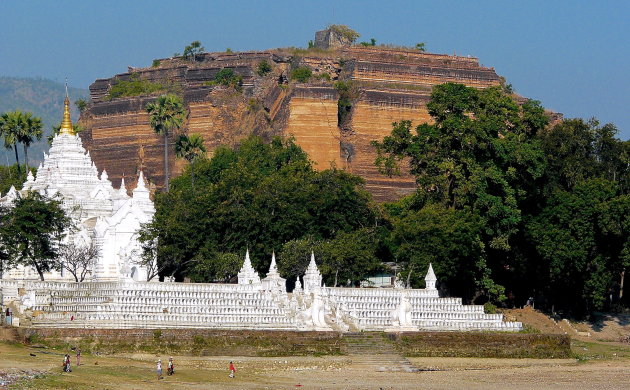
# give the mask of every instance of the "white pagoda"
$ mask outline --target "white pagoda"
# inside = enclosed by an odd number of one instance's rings
[[[150,222],[156,212],[141,171],[139,174],[137,186],[129,197],[123,178],[120,189],[114,190],[105,170],[100,175],[89,154],[82,145],[82,141],[74,132],[70,116],[69,99],[66,91],[63,118],[59,134],[55,136],[48,154],[44,154],[44,162],[38,167],[36,179],[30,172],[21,192],[36,191],[43,195],[60,199],[64,209],[73,220],[76,229],[67,235],[66,240],[71,241],[78,245],[89,245],[92,241],[99,250],[99,257],[90,271],[92,280],[115,280],[128,279],[139,281],[147,281],[147,269],[140,265],[141,247],[138,240],[138,231],[143,223]],[[5,274],[5,278],[14,279],[35,279],[39,277],[35,270],[28,267],[18,267]],[[72,276],[63,272],[50,272],[45,275],[46,280],[73,280]],[[13,187],[0,202],[9,203],[18,195]]]

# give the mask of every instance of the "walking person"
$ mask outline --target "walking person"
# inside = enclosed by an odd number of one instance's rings
[[[232,361],[230,361],[229,366],[230,373],[229,376],[230,378],[234,378],[235,376],[235,372],[236,370],[234,365]]]
[[[168,362],[167,369],[167,374],[170,376],[174,374],[174,366],[173,359],[174,358],[170,357]]]
[[[157,363],[157,378],[159,381],[162,377],[162,365],[161,360],[158,360]]]
[[[81,353],[80,349],[77,348],[76,356],[77,362],[77,366],[79,366],[80,365]]]
[[[71,355],[67,354],[65,356],[65,368],[66,372],[71,372],[71,365],[70,356]]]

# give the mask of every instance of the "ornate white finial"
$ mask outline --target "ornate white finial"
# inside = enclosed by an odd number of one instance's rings
[[[118,192],[120,196],[128,197],[127,190],[126,188],[124,174],[123,175],[121,180],[121,184]]]
[[[437,279],[435,274],[431,262],[429,265],[428,271],[425,278],[426,285],[425,289],[430,290],[435,290],[436,288],[436,283]]]
[[[33,172],[29,170],[27,177],[27,182],[32,183],[34,181],[34,177],[32,173]]]
[[[315,259],[314,253],[312,250],[310,262],[307,268],[306,273],[309,273],[310,270],[310,272],[319,274],[319,271],[316,264]]]
[[[135,189],[134,192],[139,190],[141,191],[145,191],[146,189],[146,184],[142,170],[140,170],[138,177],[137,184]]]
[[[100,180],[103,181],[104,181],[108,180],[108,176],[106,171],[105,168],[102,172]]]
[[[277,275],[278,273],[276,262],[275,254],[275,250],[273,253],[272,251],[272,258],[268,274],[266,275],[268,276],[273,275]]]

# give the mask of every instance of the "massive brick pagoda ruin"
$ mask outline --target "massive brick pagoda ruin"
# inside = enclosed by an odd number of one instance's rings
[[[375,151],[369,142],[381,139],[392,131],[392,122],[407,119],[417,124],[430,120],[426,107],[432,86],[447,82],[455,82],[478,88],[500,85],[501,79],[492,68],[480,66],[478,58],[427,53],[408,48],[342,46],[336,48],[307,50],[285,49],[231,53],[203,53],[193,59],[169,58],[155,61],[153,67],[134,68],[110,78],[96,80],[90,87],[91,103],[81,116],[81,122],[87,129],[80,135],[99,169],[106,169],[116,186],[125,175],[127,182],[133,182],[141,168],[149,180],[159,187],[163,180],[163,143],[150,126],[144,106],[162,92],[147,95],[113,98],[108,94],[113,84],[132,77],[165,84],[181,93],[189,111],[184,128],[188,133],[201,133],[210,152],[220,144],[232,145],[251,133],[269,137],[275,135],[293,136],[314,162],[317,169],[326,169],[333,165],[364,177],[367,189],[380,201],[391,200],[412,192],[415,185],[409,174],[391,178],[379,173],[374,165]],[[242,77],[242,92],[212,82],[216,74],[226,67]],[[290,80],[291,71],[298,67],[309,67],[314,75],[308,82],[300,83]],[[170,153],[175,175],[185,164]],[[258,71],[259,64],[264,61],[271,65],[272,70],[265,74]],[[350,82],[350,90],[341,93],[337,81]]]

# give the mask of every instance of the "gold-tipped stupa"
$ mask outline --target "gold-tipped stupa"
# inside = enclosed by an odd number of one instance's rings
[[[64,110],[63,117],[60,129],[60,134],[74,135],[73,127],[70,115],[70,103],[68,95],[67,81],[66,83],[66,96],[64,102]]]

